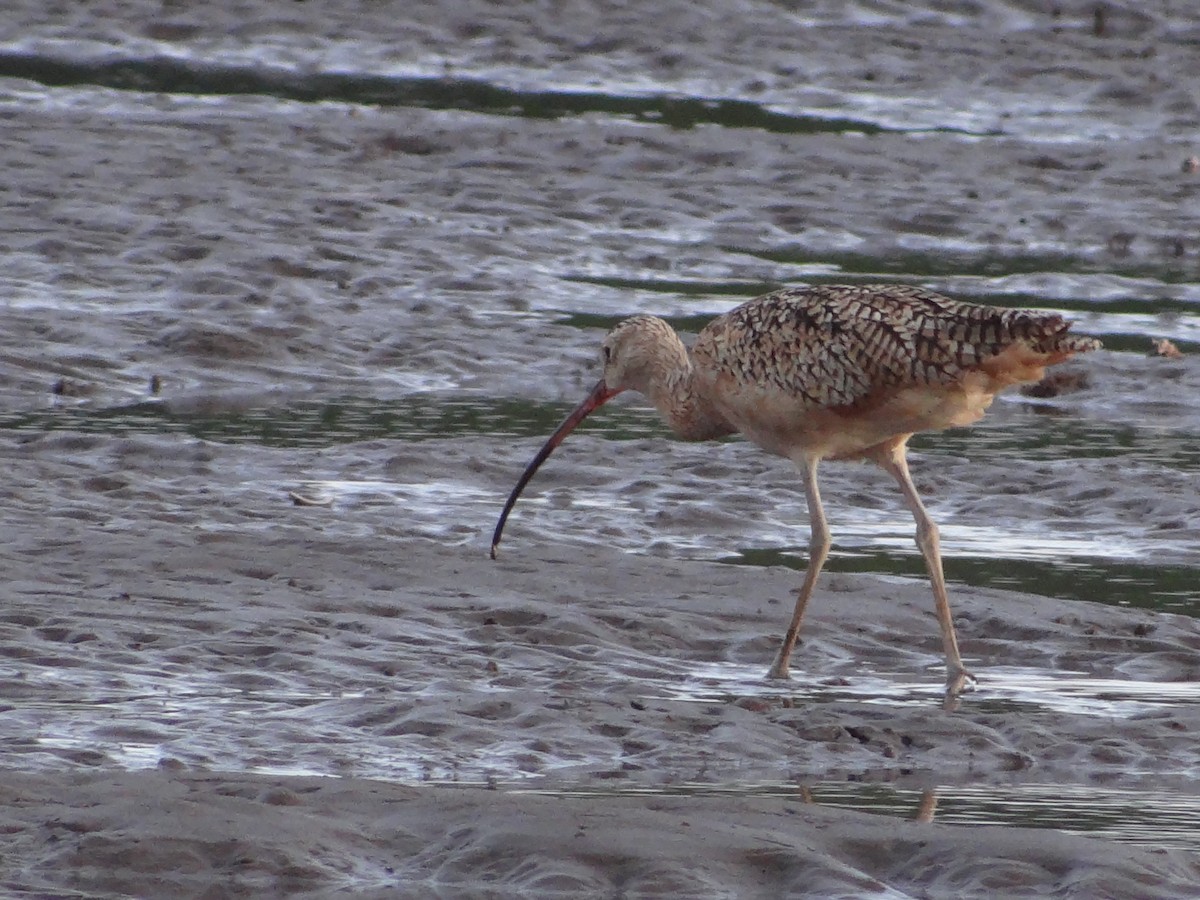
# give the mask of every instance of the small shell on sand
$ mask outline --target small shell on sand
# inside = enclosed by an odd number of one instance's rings
[[[1173,342],[1166,338],[1162,339],[1152,339],[1152,350],[1146,355],[1175,359],[1182,358],[1183,354]]]

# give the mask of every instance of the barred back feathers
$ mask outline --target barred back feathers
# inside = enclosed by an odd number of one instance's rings
[[[1041,366],[1058,362],[1074,353],[1097,349],[1100,342],[1067,334],[1069,323],[1057,314],[985,306],[958,301],[918,287],[899,285],[873,286],[831,285],[781,290],[747,302],[714,321],[701,332],[692,351],[697,365],[709,368],[731,382],[788,392],[810,407],[826,409],[849,407],[896,388],[953,384],[971,370],[987,370],[987,363],[1019,343],[1043,357]]]

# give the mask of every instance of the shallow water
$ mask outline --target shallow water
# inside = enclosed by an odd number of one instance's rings
[[[1099,786],[1080,787],[1059,785],[1023,784],[920,790],[889,785],[852,782],[817,782],[776,784],[675,785],[662,789],[608,789],[545,791],[550,796],[586,796],[601,802],[607,797],[634,794],[641,795],[763,797],[856,810],[914,820],[914,829],[926,822],[972,826],[1008,825],[1049,829],[1155,847],[1200,851],[1200,797],[1164,791],[1116,789]],[[511,789],[528,790],[517,784]]]
[[[1060,671],[1049,674],[1039,670],[992,666],[982,669],[969,657],[966,661],[984,681],[982,695],[971,697],[973,706],[984,711],[1068,712],[1109,717],[1126,717],[1200,703],[1200,685],[1190,682],[1170,684],[1090,677],[1085,673]],[[886,705],[929,705],[941,699],[942,686],[934,682],[914,682],[909,674],[865,671],[851,683],[822,683],[801,672],[800,680],[806,685],[764,686],[760,668],[727,664],[698,664],[683,683],[672,686],[665,696],[698,702],[727,701],[746,696],[772,698],[785,703],[822,703],[851,699]]]
[[[1190,614],[1200,611],[1194,531],[1185,527],[1132,530],[1130,523],[1093,516],[1081,523],[1068,508],[1037,516],[976,518],[930,504],[941,522],[945,568],[952,581]],[[108,434],[180,434],[211,441],[247,443],[278,449],[315,449],[378,439],[419,442],[447,438],[530,439],[547,435],[570,407],[551,404],[421,394],[402,400],[374,403],[368,398],[340,398],[325,402],[199,414],[155,400],[109,409],[72,405],[12,416],[0,425],[19,432],[63,431]],[[1200,470],[1200,431],[1039,416],[1035,413],[913,441],[925,468],[942,455],[964,455],[979,466],[1020,467],[1031,460],[1059,464],[1085,458],[1118,460],[1120,464],[1186,473]],[[348,509],[363,503],[394,504],[413,522],[451,522],[482,531],[494,517],[497,494],[468,482],[422,479],[415,481],[311,481],[296,486],[299,496]],[[751,565],[783,565],[803,570],[807,557],[803,498],[798,487],[772,493],[773,503],[736,535],[709,535],[695,529],[655,534],[656,551]],[[921,578],[925,568],[911,537],[911,519],[893,496],[884,507],[829,510],[836,543],[829,564],[830,572],[883,572]],[[646,507],[621,501],[607,485],[574,491],[568,502],[545,504],[534,485],[517,513],[524,518],[546,510],[551,528],[564,515],[592,529],[610,522],[622,530]],[[668,436],[653,413],[635,408],[607,411],[581,429],[606,440],[627,441]],[[641,532],[612,541],[634,552],[645,547]],[[664,479],[658,493],[671,494],[674,487]],[[469,530],[457,542],[477,540]]]
[[[37,685],[23,683],[4,671],[6,720],[25,737],[5,744],[11,759],[36,768],[73,761],[84,765],[113,764],[132,769],[178,764],[276,774],[355,775],[414,782],[503,780],[517,774],[534,781],[553,778],[561,771],[602,769],[614,761],[609,748],[578,746],[561,756],[543,753],[531,769],[530,741],[514,733],[511,740],[454,748],[435,738],[448,728],[429,723],[403,728],[404,717],[425,697],[439,697],[453,686],[436,681],[422,685],[415,672],[390,691],[355,687],[321,693],[321,679],[298,674],[288,677],[167,671],[120,677],[67,670],[57,676],[42,674]],[[940,666],[932,666],[920,681],[912,673],[859,671],[850,679],[821,679],[797,665],[792,683],[764,682],[762,667],[727,663],[696,663],[684,671],[636,675],[647,661],[632,658],[620,662],[633,702],[678,701],[699,704],[750,702],[759,705],[802,708],[848,701],[889,708],[938,706],[942,695]],[[1200,704],[1200,686],[1192,682],[1166,683],[999,666],[980,667],[968,658],[982,685],[963,702],[982,715],[1017,712],[1033,717],[1060,714],[1115,719],[1161,714]],[[511,688],[495,685],[454,686],[460,704],[500,708],[517,699]],[[421,629],[421,642],[461,643],[462,635]],[[392,726],[371,742],[361,738],[367,724]],[[1125,768],[1125,779],[1151,778],[1160,770]],[[58,696],[63,686],[69,686],[74,698],[66,703]],[[1178,778],[1195,778],[1200,773],[1178,770]]]
[[[63,520],[93,522],[97,531],[185,521],[187,539],[279,534],[396,545],[413,538],[484,551],[501,502],[528,457],[594,379],[598,332],[634,311],[661,314],[686,333],[746,298],[784,284],[898,280],[989,303],[1066,311],[1107,347],[1076,366],[1088,383],[1053,399],[1005,397],[979,426],[913,440],[914,473],[939,523],[950,582],[1197,616],[1200,594],[1200,182],[1179,167],[1196,149],[1195,17],[1177,3],[1111,12],[1112,42],[1089,43],[1090,5],[1049,23],[1038,4],[990,3],[965,26],[957,13],[885,4],[811,4],[803,10],[747,6],[736,34],[713,28],[704,4],[673,7],[679,46],[660,49],[655,27],[586,4],[530,30],[519,8],[409,9],[402,29],[370,12],[331,19],[319,34],[307,12],[281,9],[267,22],[209,24],[29,7],[0,27],[0,107],[14,187],[0,206],[4,349],[0,364],[0,433],[24,468],[6,488],[15,509],[49,517],[13,542],[54,546]],[[428,676],[472,642],[455,628],[417,623],[399,637],[424,652],[401,677],[372,680],[357,668],[361,647],[302,642],[305,630],[349,641],[355,624],[333,610],[264,636],[242,623],[202,671],[144,639],[117,660],[83,649],[14,651],[1,665],[9,761],[29,768],[157,765],[513,785],[577,776],[585,793],[616,757],[611,740],[579,744],[541,720],[499,742],[482,730],[453,751],[462,713],[421,718],[420,702],[492,709],[512,688]],[[590,420],[531,484],[509,527],[504,552],[609,545],[636,555],[803,568],[808,528],[795,472],[737,441],[700,448],[673,442],[652,413],[622,399]],[[936,822],[1033,825],[1200,850],[1194,770],[1175,771],[1173,786],[938,784]],[[940,694],[938,672],[867,671],[803,688],[764,685],[760,667],[728,662],[680,670],[647,654],[588,663],[640,701],[924,707]],[[974,710],[1121,719],[1195,706],[1197,684],[1016,667],[987,667]],[[829,571],[923,579],[909,518],[885,478],[860,466],[827,466],[825,492],[835,543]],[[812,782],[813,801],[910,816],[920,795],[907,787]],[[76,596],[47,589],[46,606],[13,623],[58,644],[79,635],[53,620]],[[130,629],[197,614],[150,595],[111,615]],[[629,789],[795,795],[797,784],[636,784]],[[294,641],[312,670],[252,665]],[[1167,337],[1186,354],[1179,360],[1147,358],[1151,339]],[[286,517],[290,494],[317,504],[308,520]],[[67,477],[77,464],[96,468],[86,496]],[[999,34],[983,48],[962,38],[964,26]],[[81,563],[78,584],[107,584]],[[940,66],[912,48],[938,45]],[[538,690],[567,693],[537,674]]]

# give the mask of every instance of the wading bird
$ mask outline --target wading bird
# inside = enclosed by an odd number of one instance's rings
[[[664,320],[641,314],[618,323],[603,340],[603,377],[578,407],[568,415],[527,467],[506,502],[494,532],[491,554],[494,559],[503,527],[523,488],[548,456],[584,418],[622,390],[645,394],[681,439],[699,441],[739,433],[768,452],[789,458],[801,471],[810,520],[809,561],[788,629],[768,676],[785,679],[804,612],[832,544],[818,489],[817,470],[821,460],[869,459],[897,480],[905,503],[916,520],[916,540],[929,572],[946,661],[948,697],[957,695],[973,679],[960,656],[942,568],[938,528],[927,513],[910,476],[905,449],[913,434],[969,424],[981,417],[999,391],[1014,384],[1041,380],[1045,367],[1101,346],[1097,340],[1068,334],[1070,323],[1055,313],[993,307],[957,301],[931,291],[904,285],[830,285],[776,291],[749,301],[714,319],[700,332],[690,352]]]

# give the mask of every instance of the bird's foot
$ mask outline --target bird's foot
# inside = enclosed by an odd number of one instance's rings
[[[959,696],[963,693],[974,689],[978,683],[978,678],[960,664],[949,664],[947,668],[946,691],[946,708],[951,709],[956,708]]]
[[[766,674],[766,678],[770,680],[790,680],[789,667],[789,661],[786,657],[780,656],[774,662]]]

